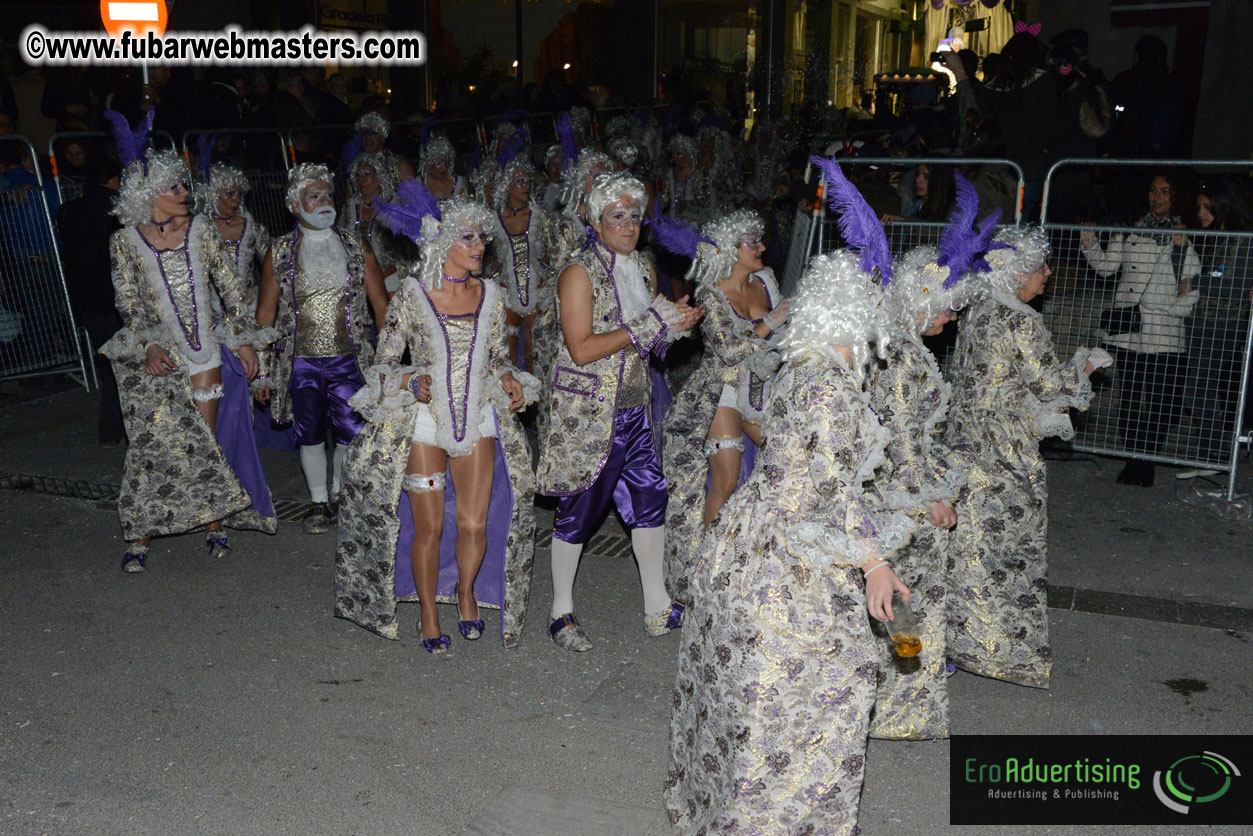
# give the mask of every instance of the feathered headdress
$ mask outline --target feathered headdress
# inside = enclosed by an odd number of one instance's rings
[[[379,218],[396,233],[408,237],[420,246],[421,256],[417,279],[428,289],[440,289],[443,283],[443,266],[451,246],[462,232],[477,229],[486,236],[492,227],[492,213],[480,203],[459,196],[448,199],[441,208],[439,201],[414,179],[407,178],[399,185],[396,202],[375,201]]]
[[[435,115],[430,115],[421,122],[420,131],[420,149],[424,151],[426,147],[432,126],[436,120]]]
[[[526,144],[527,138],[525,134],[522,130],[516,130],[500,143],[499,153],[497,155],[497,166],[503,168],[516,157]]]
[[[984,257],[990,269],[978,275],[993,293],[1016,298],[1023,277],[1039,269],[1047,260],[1050,248],[1047,236],[1041,227],[1037,226],[1007,227],[997,233]]]
[[[579,155],[569,112],[562,114],[557,124],[556,128],[562,151],[562,171],[565,172],[578,165]]]
[[[208,181],[212,162],[213,151],[217,138],[217,134],[203,134],[198,137],[197,142],[198,157],[197,158],[197,168],[206,182]]]
[[[144,160],[148,136],[155,118],[155,107],[149,109],[140,123],[139,127],[132,131],[124,115],[112,110],[106,110],[103,114],[110,124],[110,128],[114,138],[118,156],[124,167],[134,162]]]
[[[342,166],[344,170],[349,169],[364,149],[361,132],[356,132],[343,146],[341,156]]]
[[[701,234],[700,230],[693,224],[658,213],[653,217],[648,218],[645,223],[655,234],[658,244],[671,253],[694,259],[698,257],[699,245],[703,243],[710,247],[717,247],[713,239]]]
[[[836,215],[842,236],[850,251],[860,255],[862,269],[869,273],[878,270],[880,283],[886,287],[891,281],[893,267],[891,254],[885,231],[877,215],[854,185],[846,178],[838,164],[832,159],[813,156],[810,161],[821,170],[826,184],[826,202]]]
[[[132,130],[124,117],[115,111],[106,111],[104,115],[110,124],[119,157],[124,165],[119,191],[111,212],[126,226],[134,226],[151,221],[153,200],[159,195],[170,190],[175,184],[189,182],[188,169],[184,158],[172,150],[158,151],[146,150],[147,138],[155,116],[155,108],[149,110],[137,129]]]

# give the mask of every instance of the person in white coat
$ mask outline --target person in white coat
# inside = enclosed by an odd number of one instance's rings
[[[1182,415],[1182,391],[1187,375],[1187,337],[1184,319],[1191,315],[1199,297],[1197,282],[1201,268],[1197,254],[1182,234],[1169,231],[1184,226],[1175,209],[1177,190],[1169,174],[1154,174],[1148,188],[1149,213],[1133,224],[1145,231],[1113,235],[1104,248],[1092,230],[1081,233],[1081,249],[1098,276],[1107,277],[1122,271],[1113,302],[1114,309],[1139,309],[1139,329],[1106,333],[1102,340],[1114,354],[1119,380],[1118,424],[1128,452],[1153,457],[1162,455],[1167,433]],[[1131,458],[1117,479],[1118,483],[1151,487],[1155,475],[1152,459]]]

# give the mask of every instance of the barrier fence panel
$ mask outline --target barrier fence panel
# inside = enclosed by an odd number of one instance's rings
[[[88,387],[88,376],[61,263],[59,247],[42,178],[35,166],[39,187],[16,187],[0,192],[0,379],[67,373]],[[0,141],[23,143],[34,160],[36,152],[28,139],[19,135],[5,135]]]
[[[116,157],[111,133],[102,131],[62,132],[53,134],[48,141],[48,154],[60,204],[64,204],[81,196],[84,185],[83,173],[77,171],[79,166],[67,157],[65,150],[75,143],[82,148],[85,161],[89,164],[94,161],[108,157]],[[154,130],[149,133],[149,146],[178,150],[174,138],[166,131]]]
[[[286,206],[287,169],[288,151],[283,137],[277,130],[264,128],[217,130],[205,128],[185,131],[182,137],[183,151],[190,161],[189,148],[195,148],[195,138],[207,135],[236,137],[247,143],[246,154],[237,159],[245,163],[242,171],[250,184],[244,202],[249,212],[275,236],[284,234],[290,230],[293,220]]]
[[[1226,474],[1228,502],[1234,499],[1241,446],[1249,444],[1249,375],[1253,328],[1250,311],[1253,295],[1253,233],[1206,229],[1175,229],[1125,225],[1111,226],[1047,222],[1054,271],[1045,303],[1045,318],[1055,338],[1059,356],[1068,356],[1079,346],[1104,345],[1116,359],[1086,414],[1073,416],[1077,434],[1070,444],[1075,450],[1204,469]],[[1127,167],[1179,167],[1179,161],[1124,161]],[[1248,168],[1248,162],[1218,163],[1187,161],[1189,167]],[[1101,160],[1101,166],[1125,165],[1123,161]],[[1073,161],[1075,166],[1090,166],[1094,161]],[[1046,180],[1046,195],[1057,193]],[[1052,175],[1072,160],[1055,165]]]

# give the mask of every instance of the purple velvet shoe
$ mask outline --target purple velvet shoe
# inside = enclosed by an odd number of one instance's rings
[[[422,646],[429,654],[441,654],[447,652],[451,644],[451,638],[447,635],[442,635],[437,638],[428,639],[424,637],[421,641]]]
[[[130,573],[137,573],[145,571],[146,567],[146,549],[132,546],[124,556],[121,566],[123,572]]]
[[[555,644],[564,649],[574,652],[585,652],[592,648],[592,644],[573,613],[567,613],[556,619],[550,625],[550,634]]]
[[[475,641],[479,639],[483,633],[486,625],[482,619],[472,620],[464,620],[459,620],[458,628],[463,638],[469,641]],[[458,608],[459,619],[461,614]]]
[[[232,548],[225,533],[221,531],[216,531],[210,533],[207,537],[206,542],[206,546],[211,557],[216,558],[223,558],[230,555]]]
[[[678,602],[672,602],[671,609],[644,615],[645,628],[648,635],[655,637],[667,634],[682,625],[685,612],[685,606]]]

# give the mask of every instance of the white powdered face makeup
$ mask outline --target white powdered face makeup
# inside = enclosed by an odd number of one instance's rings
[[[334,224],[336,217],[336,211],[333,204],[333,191],[329,183],[319,181],[311,184],[305,188],[301,194],[301,205],[299,213],[302,220],[310,227],[320,230],[329,228]]]

